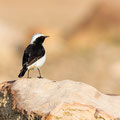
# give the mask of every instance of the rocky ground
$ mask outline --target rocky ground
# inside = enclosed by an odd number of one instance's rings
[[[5,82],[1,84],[0,85],[0,120],[14,120],[12,119],[29,120],[79,120],[83,119],[88,120],[98,120],[102,119],[107,120],[119,120],[120,118],[120,110],[119,112],[120,106],[120,96],[118,95],[107,95],[100,92],[93,87],[87,84],[81,82],[77,82],[70,80],[60,80],[62,81],[49,80],[45,78],[33,78],[31,79],[24,79]]]

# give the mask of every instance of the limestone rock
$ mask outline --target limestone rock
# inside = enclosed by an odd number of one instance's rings
[[[23,120],[75,120],[103,120],[101,119],[108,120],[116,120],[120,119],[120,96],[105,95],[94,88],[86,84],[80,82],[76,82],[69,80],[58,81],[54,81],[43,78],[44,79],[33,78],[31,79],[21,79],[13,81],[3,82],[5,83],[0,84],[0,120],[18,120],[16,119]]]

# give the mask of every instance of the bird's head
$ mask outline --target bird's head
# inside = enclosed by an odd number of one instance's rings
[[[45,38],[49,37],[50,36],[45,36],[45,35],[41,33],[36,33],[38,34],[34,34],[30,43],[31,44],[42,44],[44,42]]]

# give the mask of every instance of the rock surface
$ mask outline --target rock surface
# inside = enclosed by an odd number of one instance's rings
[[[86,84],[80,82],[76,82],[69,80],[58,81],[54,81],[46,79],[41,79],[34,78],[30,79],[21,79],[13,81],[5,82],[1,84],[0,85],[0,120],[28,120],[26,119],[35,120],[84,120],[82,119],[89,120],[116,120],[120,119],[120,96],[115,96],[107,95],[103,94],[94,88]]]

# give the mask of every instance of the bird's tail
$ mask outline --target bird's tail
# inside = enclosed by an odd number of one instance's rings
[[[19,75],[18,76],[19,78],[23,77],[26,71],[27,71],[27,67],[26,66],[22,66],[24,67],[22,68]]]

